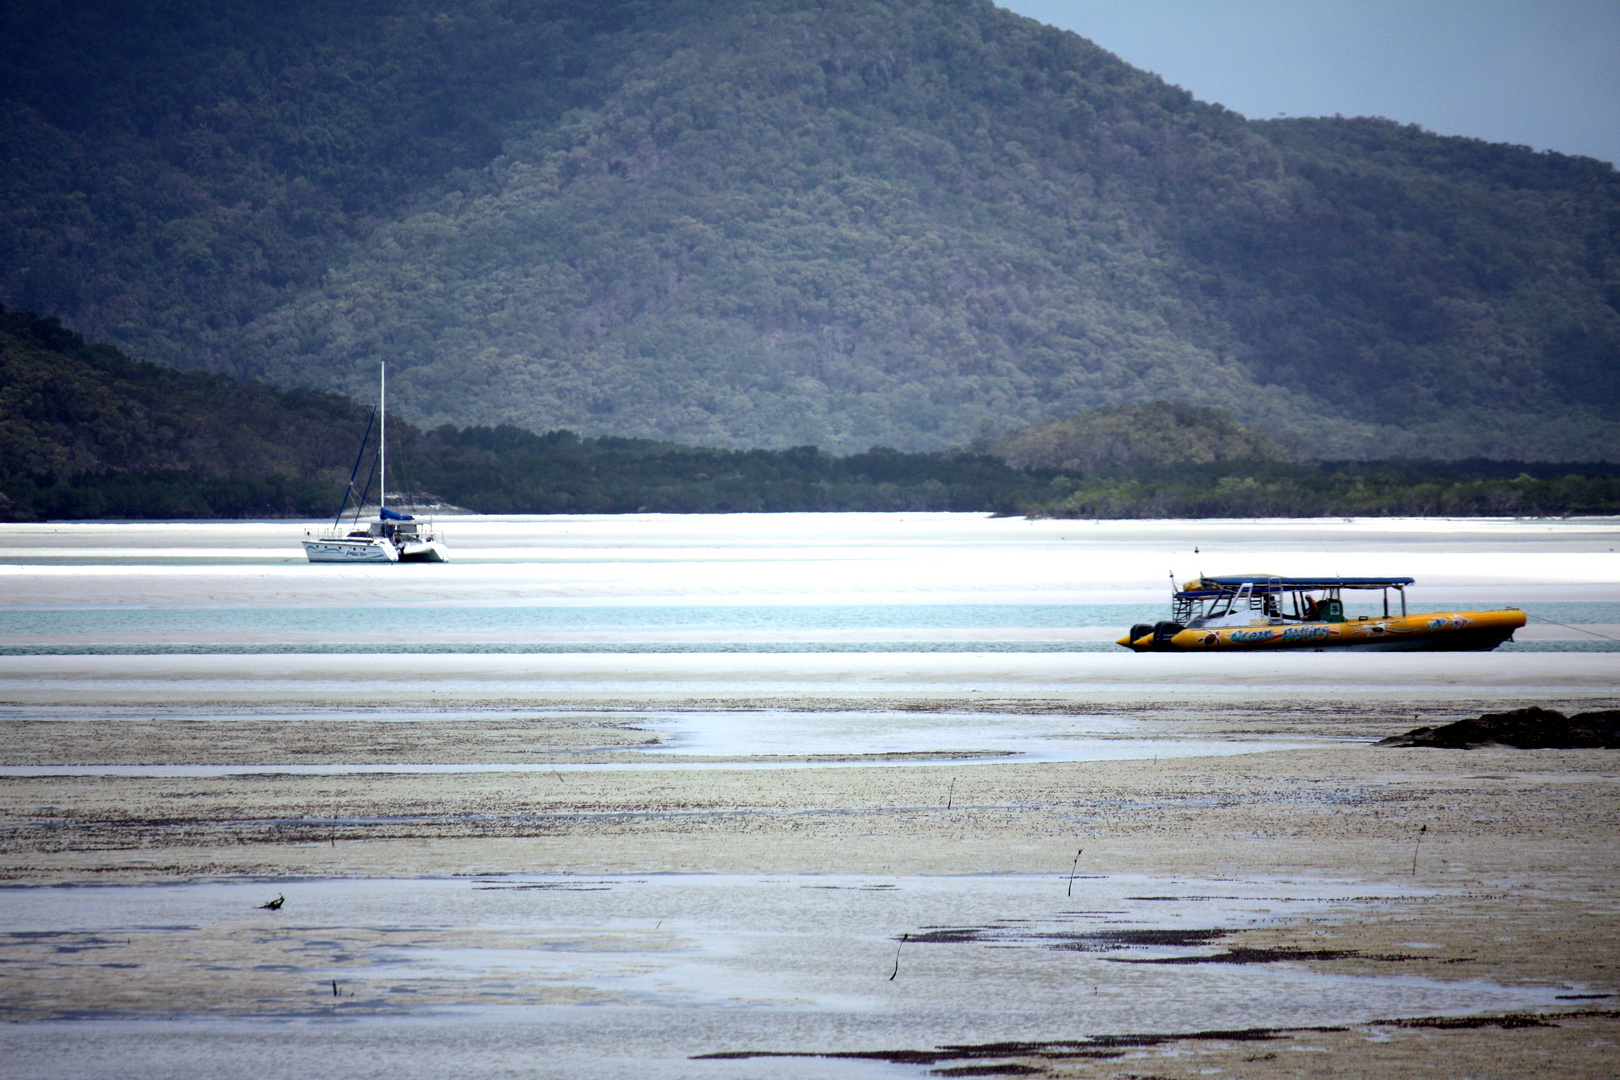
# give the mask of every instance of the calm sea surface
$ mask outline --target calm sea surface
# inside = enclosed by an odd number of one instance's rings
[[[1610,521],[1034,522],[969,515],[854,515],[455,518],[442,524],[454,560],[449,565],[315,566],[304,561],[298,542],[308,526],[297,522],[107,523],[0,526],[0,654],[308,653],[1107,652],[1126,627],[1168,617],[1169,583],[1204,573],[1266,572],[1288,575],[1398,575],[1418,578],[1408,595],[1412,610],[1519,605],[1532,621],[1507,651],[1587,651],[1620,649],[1620,524]],[[1350,593],[1348,614],[1377,614],[1380,596]]]

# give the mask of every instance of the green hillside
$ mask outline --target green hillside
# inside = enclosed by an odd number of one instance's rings
[[[333,394],[287,390],[133,360],[109,345],[91,345],[53,319],[0,309],[0,519],[322,517],[336,511],[364,437],[370,441],[356,485],[376,498],[376,442],[370,409]],[[1065,494],[1049,476],[1016,469],[986,454],[876,450],[838,457],[809,446],[780,450],[727,450],[613,437],[582,438],[567,429],[540,434],[508,426],[420,429],[392,418],[388,428],[388,489],[430,491],[449,502],[484,513],[557,513],[849,511],[1018,511]]]
[[[1025,429],[967,452],[904,452],[880,448],[840,457],[808,445],[780,450],[731,450],[607,436],[584,439],[567,429],[540,434],[510,426],[420,429],[392,418],[389,425],[389,491],[414,490],[484,513],[707,513],[818,511],[967,511],[1084,517],[1608,514],[1620,511],[1620,465],[1397,461],[1335,464],[1292,461],[1288,450],[1218,409],[1169,403],[1111,408]],[[0,309],[0,520],[322,517],[335,510],[372,417],[371,409],[332,394],[275,388],[135,361],[108,344],[91,345],[53,319]],[[372,493],[378,464],[372,439],[357,482]]]
[[[1195,99],[1080,39],[974,0],[772,0],[633,2],[174,0],[159,7],[92,0],[0,4],[0,298],[166,363],[363,396],[386,358],[398,411],[422,425],[508,425],[724,446],[937,449],[1098,408],[1168,400],[1227,409],[1243,421],[1292,434],[1312,457],[1602,458],[1620,443],[1620,176],[1604,163],[1444,137],[1372,119],[1253,122]]]
[[[335,508],[336,496],[368,419],[368,411],[335,395],[296,389],[290,391],[133,360],[109,345],[91,345],[56,321],[0,308],[0,519],[28,520],[40,517],[167,517],[302,516]]]
[[[1107,407],[1082,415],[1030,426],[984,444],[981,449],[1019,468],[1050,470],[1076,476],[1156,466],[1217,463],[1290,461],[1300,455],[1265,431],[1242,425],[1220,409],[1176,403],[1156,402],[1141,406]]]

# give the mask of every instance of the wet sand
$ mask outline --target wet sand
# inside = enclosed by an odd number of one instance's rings
[[[544,1059],[576,1073],[609,1076],[949,1075],[1164,1076],[1610,1075],[1620,1031],[1620,752],[1392,749],[1371,742],[1412,727],[1531,703],[1569,711],[1620,706],[1620,653],[1175,658],[1101,654],[871,654],[852,655],[0,656],[0,1000],[9,1020],[0,1041],[23,1075],[112,1075],[130,1055],[162,1055],[178,1075],[246,1075],[335,1061],[346,1075],[458,1075],[468,1064],[446,1047],[478,1030],[480,1062],[516,1072]],[[203,585],[161,566],[112,585],[154,603],[178,586],[235,596],[228,574],[207,571]],[[64,581],[98,596],[102,578],[13,569],[29,590]],[[1586,592],[1608,598],[1616,563],[1588,550]],[[72,773],[96,766],[181,767],[182,775]]]
[[[343,1006],[386,1025],[447,1008],[621,1006],[634,1001],[602,987],[601,944],[579,946],[579,934],[621,932],[606,912],[563,928],[571,950],[587,949],[570,979],[502,959],[556,950],[554,938],[477,928],[460,909],[420,924],[311,908],[321,881],[467,880],[539,890],[624,888],[623,879],[728,875],[904,893],[952,878],[963,897],[1034,879],[1046,900],[995,908],[1027,923],[1076,909],[1066,890],[1114,889],[1110,921],[1134,927],[1207,929],[1204,912],[1171,910],[1174,901],[1258,891],[1247,925],[1168,954],[1211,962],[1155,968],[1168,987],[1158,1008],[1132,995],[1065,1031],[1062,1018],[1091,969],[1021,981],[1036,941],[957,943],[944,967],[898,935],[930,932],[899,913],[862,928],[860,947],[848,950],[862,994],[886,992],[890,946],[933,1001],[959,979],[993,979],[1034,1021],[949,1020],[912,1001],[894,1022],[724,1026],[684,1048],[694,1053],[865,1053],[909,1047],[940,1069],[1016,1064],[1060,1076],[1195,1076],[1212,1067],[1249,1075],[1384,1075],[1406,1067],[1458,1075],[1513,1075],[1514,1067],[1557,1054],[1555,1075],[1599,1076],[1610,1066],[1620,988],[1612,945],[1620,928],[1620,762],[1613,751],[1395,750],[1369,744],[1409,719],[1384,710],[1256,711],[1181,704],[1125,710],[1133,737],[1168,731],[1217,737],[1285,736],[1314,742],[1312,748],[1178,759],[905,765],[856,759],[796,768],[635,769],[658,726],[634,715],[587,713],[522,720],[200,720],[152,741],[149,722],[111,721],[88,738],[75,722],[35,720],[7,727],[8,764],[125,759],[262,764],[263,772],[225,777],[5,777],[6,879],[17,885],[252,881],[223,914],[187,909],[184,933],[157,934],[138,894],[120,914],[47,941],[7,924],[5,998],[10,1018],[320,1017],[327,978],[362,996]],[[273,763],[324,758],[499,762],[504,756],[574,767],[581,756],[618,760],[612,771],[287,774]],[[731,985],[763,1010],[824,1012],[850,990],[801,973],[761,988],[758,973]],[[386,951],[412,947],[461,951],[474,972],[447,979],[388,966]],[[1371,1023],[1429,1015],[1582,1014],[1478,1029]],[[679,924],[672,939],[655,926],[639,971],[659,971],[703,942]],[[653,1071],[671,1075],[784,1075],[780,1058],[741,1058],[723,1072],[670,1060]],[[1374,981],[1366,1004],[1337,1006],[1309,977]],[[1200,1031],[1303,1026],[1312,1029],[1228,1040],[1180,1037]],[[752,943],[720,949],[769,956],[781,947],[733,920],[724,927]],[[1008,1031],[1025,1033],[1025,1052],[939,1051],[938,1046],[1006,1042]],[[1146,1033],[1138,1045],[1053,1048],[1049,1042]],[[1187,1009],[1213,992],[1236,1007],[1211,1024]],[[1263,1003],[1279,991],[1318,1023],[1300,1024]],[[1402,998],[1412,980],[1449,988],[1461,997]],[[1337,898],[1313,907],[1280,902],[1330,885]],[[1524,999],[1479,997],[1474,985],[1524,989]],[[1216,992],[1199,986],[1219,970],[1237,970]],[[276,894],[289,897],[281,913],[251,910]],[[1247,987],[1285,972],[1305,984]],[[45,1028],[12,1031],[25,1051]],[[1080,707],[1046,698],[1031,708]]]

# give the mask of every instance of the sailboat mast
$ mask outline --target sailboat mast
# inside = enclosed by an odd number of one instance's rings
[[[381,425],[379,431],[379,519],[383,516],[382,511],[386,506],[386,413],[385,400],[386,378],[386,362],[380,362],[379,410],[381,414]]]

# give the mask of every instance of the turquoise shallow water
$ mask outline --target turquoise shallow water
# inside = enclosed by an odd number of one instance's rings
[[[190,605],[64,605],[0,609],[0,655],[288,654],[313,653],[605,653],[1098,652],[1116,648],[1097,634],[1167,617],[1158,605],[1106,604],[727,605],[611,606],[390,604],[363,608],[267,605]],[[1532,621],[1598,626],[1620,624],[1620,603],[1545,603],[1532,612]],[[1568,640],[1514,642],[1503,647],[1515,651],[1620,651],[1620,642],[1593,634]],[[1350,605],[1349,614],[1361,614],[1363,605]]]
[[[662,606],[493,604],[392,604],[363,607],[264,605],[73,605],[0,608],[0,655],[88,655],[296,653],[499,653],[1092,652],[1113,650],[1113,632],[1168,617],[1164,606],[1132,604],[697,605]],[[1599,627],[1620,625],[1620,603],[1542,603],[1531,612],[1532,621]],[[1515,651],[1620,651],[1620,642],[1604,636],[1575,634],[1572,639],[1516,642],[1503,647]],[[1374,613],[1373,606],[1351,604],[1348,614]]]

